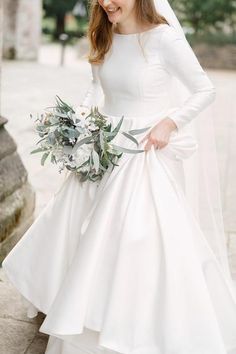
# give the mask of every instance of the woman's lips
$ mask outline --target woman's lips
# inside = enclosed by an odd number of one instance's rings
[[[108,9],[106,10],[109,15],[111,14],[115,14],[119,12],[120,8],[119,6],[118,8],[116,8],[109,10]]]

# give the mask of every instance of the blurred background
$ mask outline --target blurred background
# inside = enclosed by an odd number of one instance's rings
[[[90,66],[86,59],[88,48],[86,33],[88,24],[89,2],[84,0],[0,0],[0,262],[21,237],[58,188],[63,178],[49,162],[41,167],[39,156],[30,154],[38,140],[30,114],[36,117],[45,107],[52,106],[56,94],[75,107],[79,104],[90,84],[91,75]],[[229,259],[233,277],[236,277],[236,118],[236,0],[171,0],[171,4],[176,12],[185,30],[188,39],[202,65],[217,88],[217,98],[213,105],[217,150],[220,174],[221,194]],[[39,354],[44,353],[48,336],[38,332],[38,328],[43,319],[43,315],[33,319],[27,318],[19,295],[8,282],[0,267],[0,351],[4,354]]]

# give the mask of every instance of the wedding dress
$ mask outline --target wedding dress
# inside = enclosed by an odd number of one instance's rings
[[[159,150],[152,147],[150,151],[136,154],[123,154],[119,162],[112,172],[106,174],[100,183],[85,182],[81,183],[73,173],[68,174],[63,184],[21,239],[4,260],[2,265],[10,280],[22,295],[36,310],[47,314],[39,330],[50,335],[45,354],[100,354],[104,353],[141,354],[236,354],[236,301],[235,290],[230,277],[226,275],[206,239],[192,210],[185,197],[184,161],[197,151],[198,143],[194,137],[186,133],[185,128],[199,113],[212,103],[215,97],[215,88],[197,60],[193,52],[171,27],[166,24],[162,24],[142,33],[141,38],[136,34],[122,34],[114,33],[112,46],[101,65],[92,65],[93,80],[82,105],[98,105],[100,109],[115,125],[124,114],[123,130],[151,127],[166,116],[174,120],[178,129],[171,133],[170,143],[164,148]],[[174,107],[169,96],[169,81],[174,74],[192,91],[191,97],[180,107]],[[135,147],[121,133],[116,138],[119,145]],[[137,139],[144,138],[146,132]]]

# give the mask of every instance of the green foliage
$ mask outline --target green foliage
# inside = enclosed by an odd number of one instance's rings
[[[205,31],[204,33],[192,34],[187,34],[188,41],[193,45],[201,43],[206,43],[210,45],[215,45],[219,46],[228,45],[236,45],[236,37],[233,33],[231,34],[227,34],[221,31],[215,32],[213,33]]]
[[[77,0],[44,0],[43,3],[43,7],[45,11],[45,15],[48,17],[63,16],[67,13],[72,11],[77,2]]]
[[[43,0],[44,18],[49,19],[53,19],[54,23],[53,26],[51,22],[44,22],[43,32],[47,34],[53,33],[54,39],[58,39],[61,33],[67,33],[71,37],[75,36],[79,37],[84,34],[84,21],[87,21],[88,17],[87,0]],[[82,5],[85,10],[85,14],[82,16],[73,12],[75,8],[78,4]],[[73,21],[70,20],[70,23],[66,23],[66,14],[72,14],[77,21],[77,24],[76,28],[73,24]],[[75,27],[71,29],[71,22],[73,27]]]
[[[220,30],[227,23],[233,30],[235,25],[236,0],[204,0],[206,1],[198,0],[169,0],[174,9],[176,10],[183,25],[186,25],[192,27],[195,33],[205,31],[206,29],[215,30]]]

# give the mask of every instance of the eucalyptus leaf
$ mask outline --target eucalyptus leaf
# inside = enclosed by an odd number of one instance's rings
[[[67,137],[70,138],[78,138],[80,134],[79,133],[77,130],[71,128],[65,127],[66,128],[62,127],[61,130],[62,134]]]
[[[104,168],[103,166],[100,162],[100,166],[99,164],[101,170],[105,172],[106,170],[105,166]]]
[[[67,113],[63,113],[58,111],[54,111],[56,112],[54,113],[56,117],[57,116],[63,118],[68,118],[68,114]]]
[[[49,133],[47,138],[49,143],[49,144],[54,145],[56,141],[55,134],[53,133]]]
[[[63,147],[63,152],[69,155],[73,154],[72,153],[72,149],[73,150],[72,146],[66,145]]]
[[[129,153],[133,153],[135,154],[140,153],[146,151],[144,150],[130,149],[122,147],[121,147],[117,145],[112,144],[113,147],[119,151]]]
[[[92,156],[94,164],[94,166],[96,173],[99,171],[99,165],[100,161],[98,153],[94,150],[92,152]]]
[[[46,152],[42,155],[41,161],[41,165],[43,166],[46,160],[50,153],[50,151]]]
[[[123,122],[124,118],[124,116],[122,116],[122,117],[115,128],[111,131],[113,132],[107,134],[108,137],[110,137],[114,138],[118,133]]]
[[[45,140],[47,138],[45,137],[41,139],[35,144],[38,144]]]
[[[46,126],[42,124],[38,124],[36,127],[36,130],[40,132],[43,132],[49,128],[44,127]]]
[[[93,141],[93,137],[86,137],[82,139],[77,142],[73,148],[72,154],[73,153],[77,152],[76,151],[81,145],[92,142]]]
[[[111,145],[107,151],[112,154],[116,156],[119,156],[120,155],[120,151],[118,151],[115,147],[114,149]]]
[[[67,108],[68,110],[73,112],[74,113],[75,113],[74,109],[65,102],[57,95],[56,94],[56,99],[59,104],[61,104]]]
[[[55,156],[52,152],[51,157],[51,161],[52,163],[56,163],[57,161]]]
[[[99,133],[99,139],[100,145],[102,150],[104,150],[105,145],[104,142],[104,138],[103,133],[101,130]]]
[[[37,149],[36,149],[30,152],[30,154],[32,154],[45,151],[49,150],[46,148],[39,148]]]
[[[80,165],[79,164],[78,169],[82,167],[83,167],[89,163],[90,159],[88,159]]]
[[[123,135],[132,141],[138,146],[139,144],[137,140],[131,135],[125,132],[122,132]]]
[[[128,133],[134,135],[140,134],[146,131],[152,127],[147,127],[143,128],[130,130],[129,129]]]
[[[114,166],[119,166],[119,164],[114,163],[116,162],[111,161],[114,168]]]

